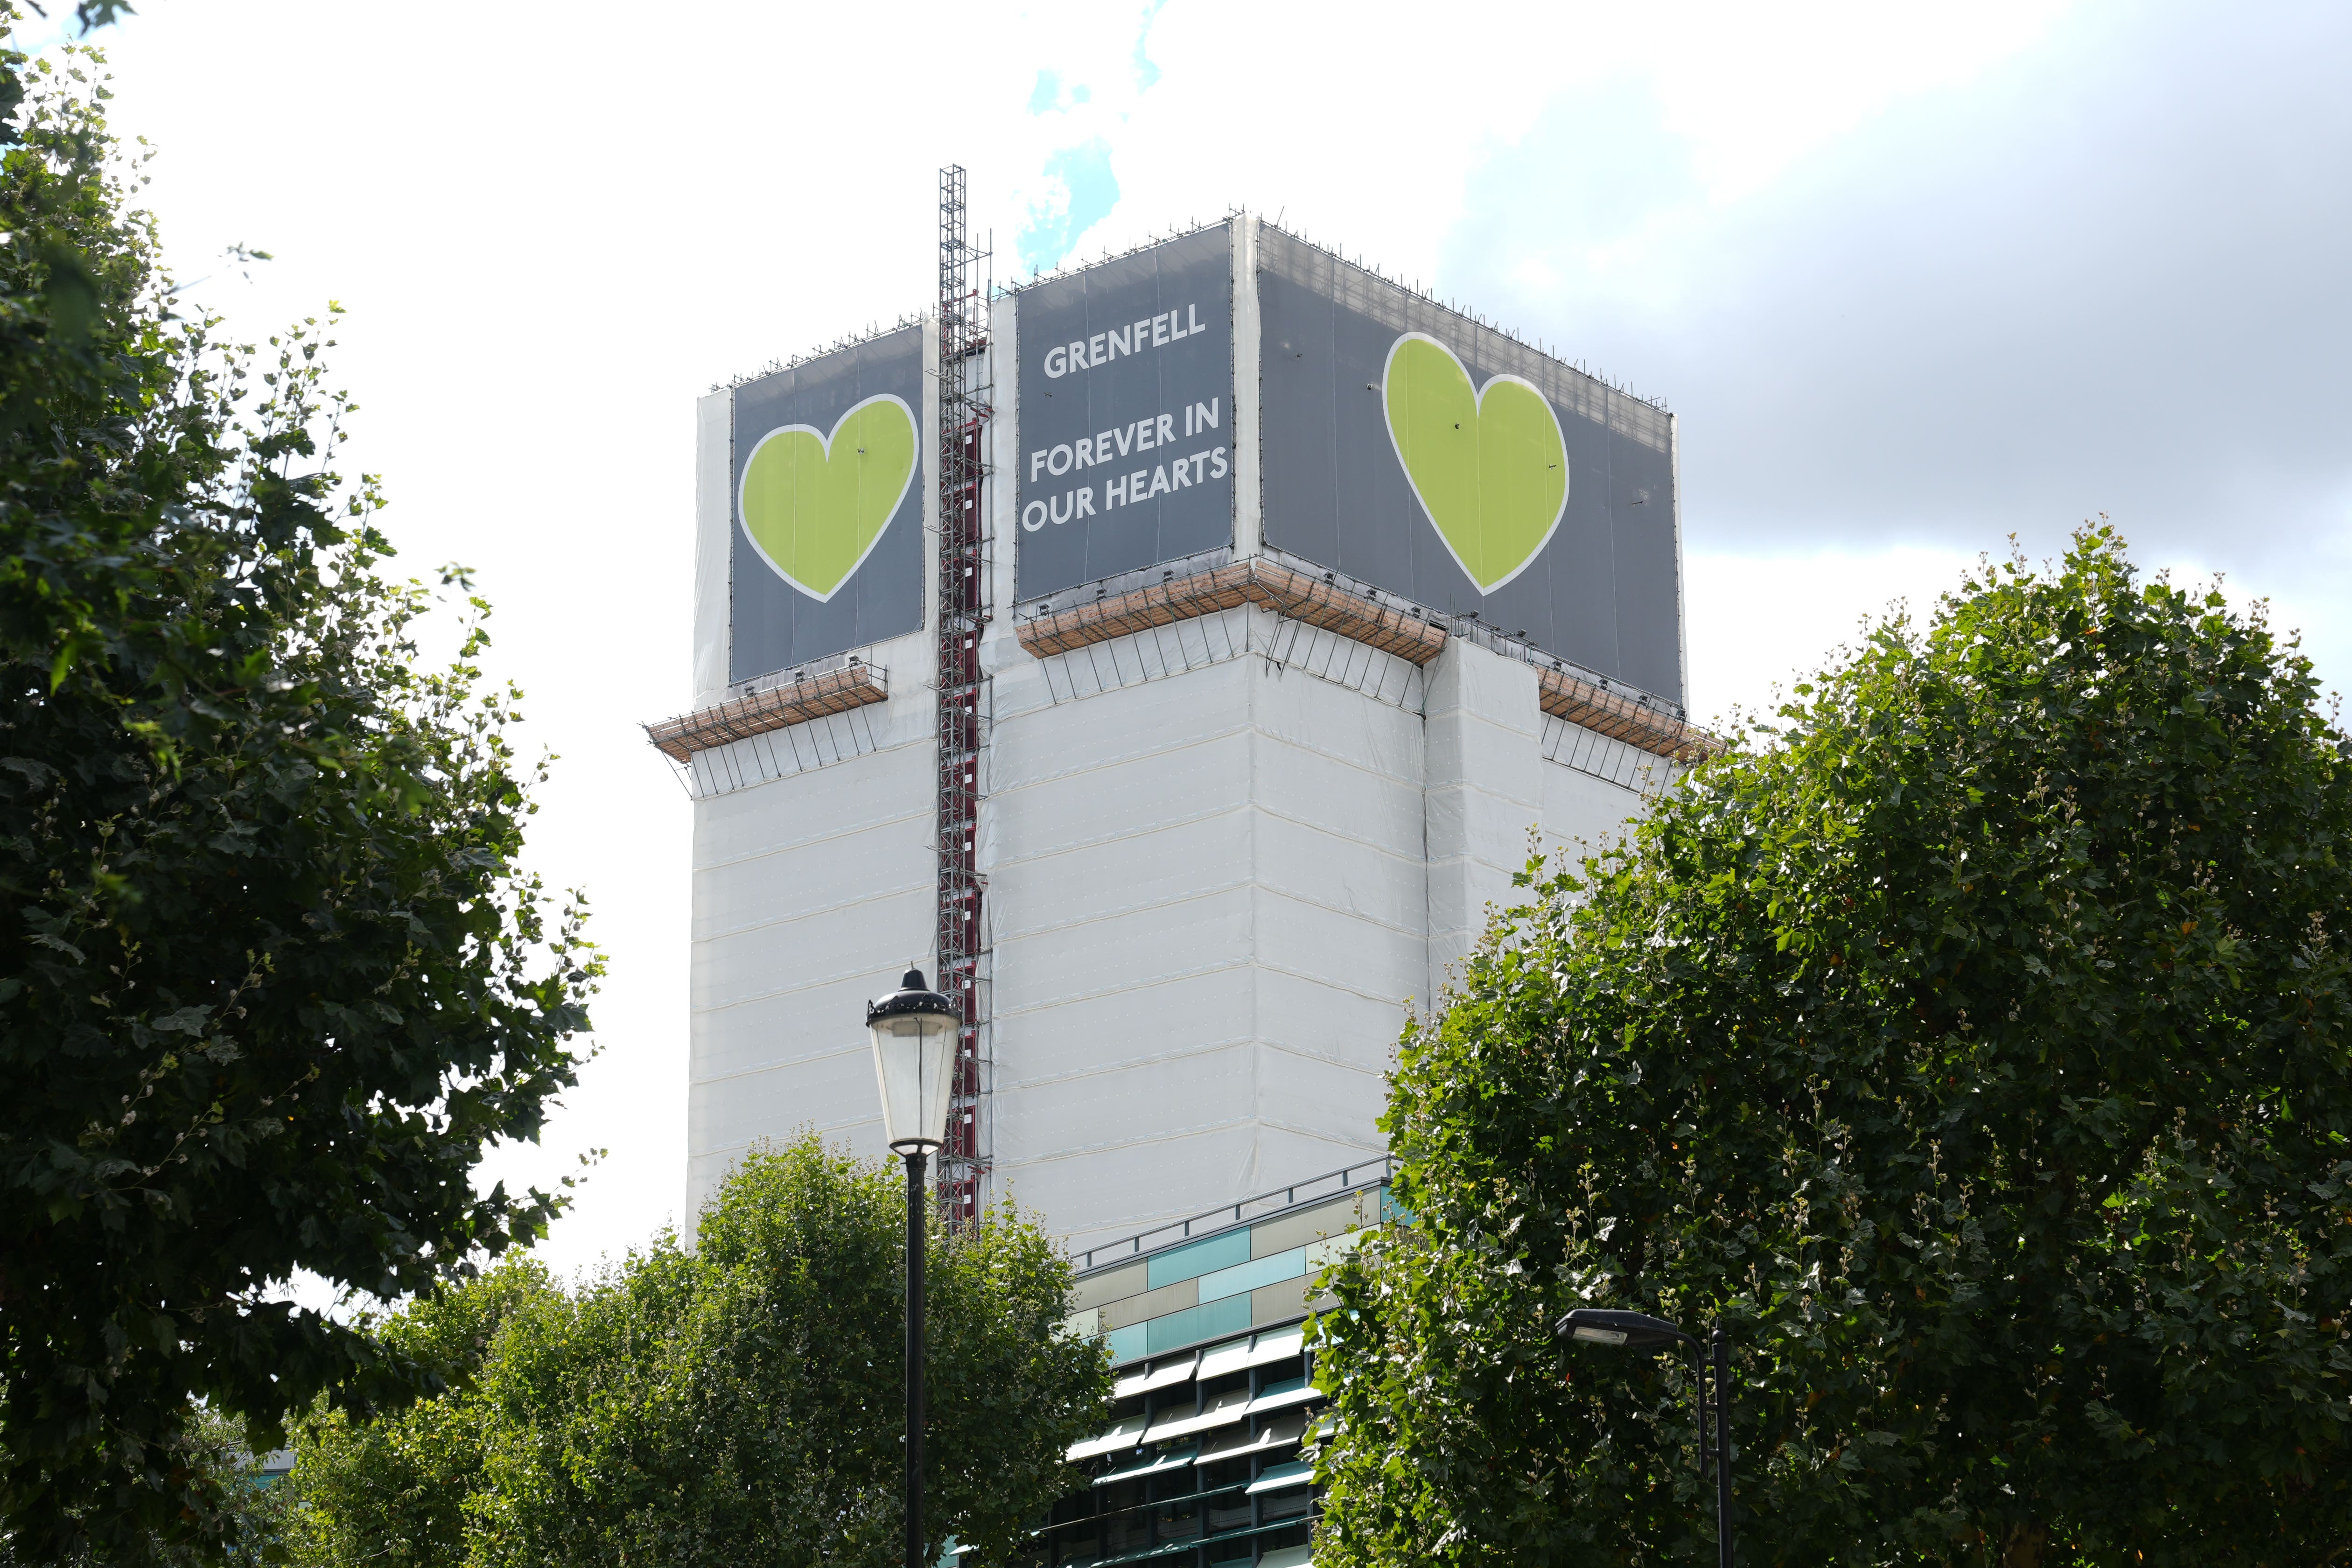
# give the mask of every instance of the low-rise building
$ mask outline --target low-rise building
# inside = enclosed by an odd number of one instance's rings
[[[1395,1220],[1385,1160],[1339,1171],[1081,1253],[1067,1331],[1102,1338],[1117,1367],[1113,1407],[1103,1429],[1069,1450],[1088,1483],[1059,1500],[1034,1531],[1020,1568],[1101,1568],[1147,1563],[1178,1568],[1292,1568],[1307,1563],[1318,1496],[1301,1447],[1315,1431],[1323,1407],[1307,1333],[1309,1314],[1330,1302],[1318,1284],[1327,1267],[1354,1247],[1369,1227]]]

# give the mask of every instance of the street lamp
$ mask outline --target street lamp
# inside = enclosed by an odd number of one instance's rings
[[[1727,1333],[1719,1322],[1712,1332],[1711,1344],[1716,1401],[1715,1444],[1711,1454],[1706,1440],[1706,1358],[1697,1341],[1669,1321],[1647,1314],[1622,1310],[1576,1309],[1564,1315],[1556,1327],[1556,1334],[1575,1342],[1637,1351],[1657,1351],[1677,1343],[1690,1346],[1701,1373],[1697,1394],[1702,1475],[1710,1458],[1716,1468],[1719,1568],[1736,1568],[1732,1516],[1729,1361]]]
[[[919,968],[908,970],[898,991],[870,1002],[866,1014],[888,1144],[904,1158],[907,1175],[906,1310],[906,1568],[924,1568],[921,1494],[924,1392],[925,1180],[929,1152],[944,1143],[956,1040],[961,1026],[961,1013],[946,995],[929,990]]]

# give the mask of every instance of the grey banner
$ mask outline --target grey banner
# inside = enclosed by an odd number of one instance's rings
[[[1534,350],[1281,232],[1260,225],[1257,279],[1261,308],[1264,537],[1269,546],[1450,615],[1475,614],[1487,626],[1596,672],[1676,703],[1683,702],[1675,470],[1668,416]],[[1567,474],[1564,500],[1538,508],[1557,521],[1523,564],[1484,563],[1493,585],[1485,593],[1440,528],[1405,465],[1408,435],[1391,429],[1391,363],[1410,333],[1449,353],[1484,400],[1499,376],[1540,392],[1558,425],[1556,449]],[[1542,416],[1531,398],[1515,412],[1539,428]]]
[[[1019,296],[1017,596],[1026,600],[1135,569],[1230,545],[1232,536],[1232,296],[1229,228],[1220,225],[1023,290]]]
[[[908,327],[738,386],[731,404],[735,503],[730,537],[730,682],[746,680],[916,630],[923,625],[925,439],[921,428],[924,376],[921,328]],[[755,495],[746,514],[746,470],[763,444],[767,504]],[[782,521],[775,517],[775,494],[799,495],[801,510]],[[800,473],[779,478],[780,463],[800,462]],[[834,439],[845,434],[862,445],[850,447]],[[900,409],[913,421],[911,432],[900,427]],[[897,442],[908,440],[903,466]]]

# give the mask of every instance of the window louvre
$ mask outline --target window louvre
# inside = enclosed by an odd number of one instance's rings
[[[1173,1361],[1163,1363],[1150,1370],[1134,1373],[1118,1380],[1114,1385],[1113,1399],[1120,1399],[1175,1385],[1193,1379],[1200,1358],[1197,1353],[1189,1353]]]
[[[1097,1477],[1093,1484],[1099,1487],[1192,1465],[1195,1462],[1197,1449],[1194,1445],[1185,1445],[1180,1448],[1152,1456],[1136,1465]]]
[[[1248,1406],[1248,1414],[1257,1414],[1307,1404],[1324,1398],[1322,1393],[1301,1378],[1286,1380],[1264,1391]]]
[[[1280,1489],[1294,1485],[1305,1485],[1312,1479],[1313,1465],[1304,1461],[1296,1461],[1268,1468],[1247,1488],[1246,1496]]]
[[[1305,1416],[1303,1412],[1277,1417],[1265,1424],[1255,1433],[1244,1432],[1230,1434],[1212,1440],[1203,1446],[1198,1461],[1204,1464],[1236,1456],[1277,1449],[1297,1443],[1305,1433]]]
[[[1148,1435],[1148,1440],[1172,1438],[1240,1422],[1251,1408],[1252,1399],[1247,1389],[1235,1389],[1214,1397],[1208,1405],[1196,1414],[1174,1413],[1158,1419]]]
[[[1145,1426],[1145,1417],[1139,1414],[1122,1419],[1107,1432],[1072,1446],[1066,1453],[1066,1461],[1071,1462],[1134,1447],[1141,1440]]]
[[[1197,1376],[1204,1383],[1229,1373],[1242,1370],[1253,1364],[1252,1341],[1246,1337],[1211,1347],[1202,1352]]]

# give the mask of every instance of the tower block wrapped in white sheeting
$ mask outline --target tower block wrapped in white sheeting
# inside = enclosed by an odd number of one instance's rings
[[[1240,217],[996,298],[983,356],[963,373],[998,398],[986,422],[985,719],[976,839],[987,982],[978,1108],[985,1197],[1013,1194],[1080,1248],[1377,1155],[1385,1074],[1408,1005],[1432,1004],[1529,852],[1601,844],[1713,743],[1685,717],[1675,421],[1657,407],[1260,222]],[[935,505],[921,476],[939,447],[936,332],[906,328],[714,393],[700,412],[693,706],[650,729],[684,779],[696,814],[688,1210],[693,1214],[751,1142],[812,1127],[868,1156],[883,1149],[862,1007],[909,966],[935,972],[938,767]]]

